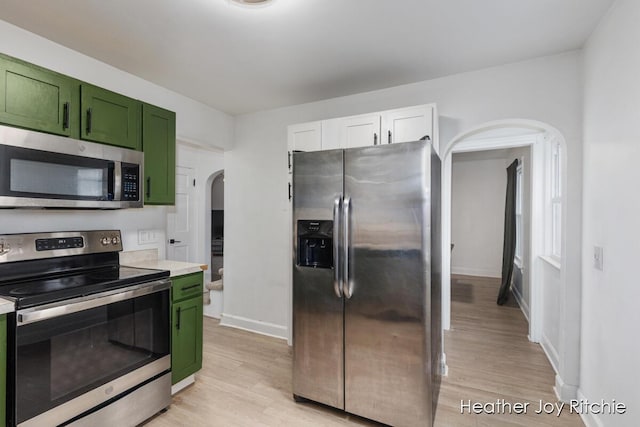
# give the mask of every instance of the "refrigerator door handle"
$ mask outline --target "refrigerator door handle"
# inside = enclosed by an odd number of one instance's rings
[[[333,254],[334,276],[334,292],[338,298],[343,298],[342,289],[343,286],[342,281],[340,263],[340,252],[341,224],[342,196],[340,195],[334,200],[333,213]]]
[[[346,197],[343,202],[343,240],[344,250],[343,248],[344,255],[343,259],[344,263],[343,272],[343,294],[348,300],[353,296],[353,284],[350,271],[351,265],[350,266],[351,250],[351,238],[350,221],[351,197]]]

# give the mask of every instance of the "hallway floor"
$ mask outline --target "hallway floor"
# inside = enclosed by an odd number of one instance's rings
[[[527,323],[520,309],[515,304],[500,307],[495,304],[498,280],[454,275],[452,295],[452,330],[444,334],[449,375],[443,380],[435,427],[482,426],[490,427],[513,426],[583,426],[578,416],[564,412],[559,416],[534,413],[540,401],[556,403],[553,391],[554,373],[540,346],[527,341]],[[239,330],[220,326],[216,320],[204,318],[204,357],[203,368],[197,375],[196,383],[174,396],[170,409],[147,423],[149,427],[202,426],[301,426],[380,426],[370,421],[313,403],[298,404],[293,401],[291,390],[291,351],[284,341]],[[460,414],[460,400],[476,402],[496,402],[499,398],[510,402],[530,402],[528,413],[521,415],[490,415]]]
[[[554,414],[536,414],[541,402],[552,405],[558,402],[553,390],[555,373],[540,345],[528,342],[528,323],[512,295],[505,306],[497,306],[496,299],[500,283],[500,279],[457,275],[452,275],[452,305],[451,330],[445,332],[445,347],[448,369],[448,375],[443,381],[436,418],[436,426],[490,426],[584,426],[578,414],[570,414],[567,406],[559,417]],[[501,399],[513,403],[529,403],[527,414],[468,414],[461,414],[461,401],[495,403]]]

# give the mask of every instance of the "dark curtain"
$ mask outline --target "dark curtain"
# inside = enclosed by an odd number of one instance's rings
[[[501,284],[497,300],[497,305],[502,305],[506,303],[509,297],[511,280],[513,272],[514,261],[516,245],[516,197],[517,185],[516,187],[518,159],[516,159],[507,169],[507,182],[505,212],[503,251],[502,267]]]

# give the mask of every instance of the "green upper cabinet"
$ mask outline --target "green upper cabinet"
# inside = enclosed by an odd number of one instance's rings
[[[19,60],[0,55],[0,122],[10,125],[39,131],[78,138],[79,134],[79,122],[80,110],[79,89],[80,83],[73,79]]]
[[[80,91],[82,108],[81,115],[80,137],[85,140],[113,145],[136,150],[141,150],[141,140],[140,119],[141,103],[134,99],[82,82]]]
[[[142,146],[144,153],[144,171],[145,175],[144,188],[144,204],[171,205],[175,204],[176,132],[176,113],[146,104],[142,105]]]

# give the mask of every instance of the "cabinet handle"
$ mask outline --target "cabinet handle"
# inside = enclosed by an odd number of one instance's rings
[[[374,145],[377,145],[378,138],[377,133],[374,133]]]
[[[89,134],[91,133],[92,129],[92,108],[88,108],[87,111],[86,122],[87,120],[86,127],[86,133]]]
[[[69,128],[69,116],[70,112],[69,108],[70,106],[69,102],[65,102],[63,105],[63,120],[62,127],[63,125],[63,130],[65,130]]]
[[[388,144],[391,144],[392,142],[392,133],[389,129],[388,134]]]
[[[426,135],[421,138],[420,139],[420,140],[425,141],[431,141],[431,139],[429,135]]]
[[[292,165],[291,158],[292,154],[291,151],[288,151],[288,170],[291,171]]]
[[[193,284],[195,285],[191,285],[183,288],[182,289],[183,292],[188,290],[196,288],[200,286],[200,284]]]
[[[179,330],[180,330],[181,316],[181,307],[179,307],[177,308],[177,312],[176,329]]]
[[[288,183],[288,200],[291,200],[292,198],[292,184],[290,183]]]
[[[150,198],[151,192],[151,178],[149,177],[147,177],[146,182],[146,197],[149,198]]]

